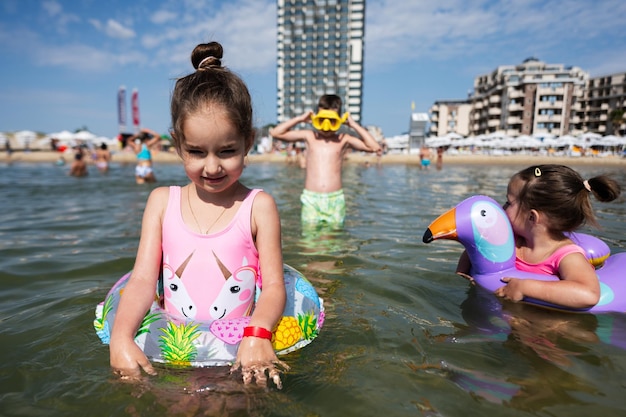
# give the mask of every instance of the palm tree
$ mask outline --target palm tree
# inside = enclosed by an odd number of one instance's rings
[[[626,120],[624,117],[624,110],[622,109],[615,109],[610,112],[609,117],[610,120],[612,124],[614,134],[619,136],[619,134],[621,126]]]

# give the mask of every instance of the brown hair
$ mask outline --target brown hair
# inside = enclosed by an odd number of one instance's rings
[[[521,186],[517,201],[520,206],[520,212],[526,213],[533,209],[545,213],[549,218],[549,228],[552,232],[560,233],[573,231],[583,224],[588,223],[597,227],[598,225],[591,204],[590,194],[594,195],[597,200],[604,202],[614,201],[620,194],[621,190],[619,183],[607,176],[602,175],[591,178],[586,181],[574,170],[566,166],[560,165],[547,164],[529,167],[516,173],[510,180],[510,184],[516,181],[521,181]]]
[[[341,98],[337,95],[332,94],[328,94],[320,97],[318,104],[318,110],[323,109],[331,110],[335,110],[339,114],[341,113],[342,103]]]
[[[171,121],[172,137],[175,148],[180,156],[182,145],[185,140],[183,128],[185,122],[189,115],[204,111],[208,106],[215,105],[221,106],[228,116],[232,124],[245,140],[248,149],[252,146],[254,132],[252,103],[248,89],[240,77],[221,64],[223,53],[222,45],[217,42],[210,42],[197,45],[191,55],[191,62],[196,71],[177,80],[171,97]]]

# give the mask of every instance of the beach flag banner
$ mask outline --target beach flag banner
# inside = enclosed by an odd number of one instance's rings
[[[126,106],[126,90],[125,86],[120,86],[118,92],[117,99],[118,103],[118,118],[119,132],[124,133],[126,129],[126,113],[127,115]]]
[[[139,110],[138,91],[137,89],[133,89],[132,95],[131,97],[132,113],[133,123],[136,132],[139,132],[140,122]]]

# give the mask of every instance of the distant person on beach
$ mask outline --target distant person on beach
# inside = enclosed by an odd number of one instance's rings
[[[140,242],[133,271],[120,302],[110,339],[110,364],[125,378],[139,378],[142,369],[149,374],[157,373],[133,339],[154,298],[160,270],[179,271],[184,264],[185,280],[203,280],[207,293],[193,296],[216,297],[224,284],[224,268],[233,272],[244,265],[255,270],[262,279],[262,290],[255,304],[231,370],[241,369],[244,384],[256,380],[257,384],[265,385],[270,380],[280,387],[280,367],[289,368],[277,358],[269,336],[283,314],[286,300],[281,241],[280,217],[274,199],[260,189],[250,189],[239,181],[245,166],[245,158],[253,145],[255,136],[251,98],[247,87],[239,77],[221,64],[223,49],[218,42],[196,45],[190,58],[196,71],[177,80],[171,99],[172,135],[173,145],[182,160],[185,171],[191,182],[184,186],[158,187],[151,192],[144,212]],[[181,306],[177,305],[171,315],[180,316]]]
[[[420,169],[424,170],[428,169],[431,163],[431,158],[432,156],[431,151],[424,143],[420,149],[419,155],[420,157]]]
[[[342,184],[342,167],[345,154],[348,148],[368,152],[382,153],[381,148],[372,135],[348,114],[341,116],[342,101],[338,95],[324,95],[319,99],[317,113],[310,111],[282,123],[271,129],[269,133],[274,138],[288,142],[305,141],[306,145],[305,183],[301,198],[302,206],[301,217],[303,225],[316,225],[323,224],[333,227],[343,228],[345,216],[345,200]],[[356,137],[346,133],[337,133],[343,122],[361,137]],[[301,123],[311,123],[315,130],[294,130],[295,126]]]
[[[443,154],[445,150],[446,149],[442,146],[439,146],[437,149],[436,153],[437,155],[436,164],[436,168],[437,170],[441,170],[443,166]]]
[[[137,184],[151,183],[156,182],[156,178],[154,174],[152,160],[151,147],[160,141],[160,137],[159,134],[152,130],[143,127],[140,132],[130,137],[127,141],[128,145],[132,147],[137,157],[137,164],[135,170],[135,176]]]
[[[597,225],[591,203],[590,195],[603,202],[613,201],[620,195],[621,189],[617,182],[606,176],[598,176],[585,180],[575,171],[564,165],[537,165],[521,170],[512,177],[508,185],[506,202],[503,207],[513,227],[516,249],[516,268],[523,271],[559,276],[559,282],[507,277],[502,279],[504,285],[496,291],[496,295],[510,301],[518,302],[527,297],[570,308],[586,308],[594,306],[600,299],[600,286],[594,268],[586,258],[584,250],[567,237],[564,233],[574,231],[584,223]],[[466,251],[459,260],[456,272],[467,278],[471,266]]]
[[[100,147],[96,149],[94,158],[96,167],[100,172],[104,173],[108,171],[111,158],[111,154],[106,143],[102,143]]]
[[[72,163],[70,167],[69,175],[77,177],[83,177],[88,175],[87,165],[84,159],[84,154],[81,148],[78,148],[75,153],[74,157],[74,161]]]

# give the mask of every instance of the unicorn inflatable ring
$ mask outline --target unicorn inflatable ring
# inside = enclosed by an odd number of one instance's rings
[[[536,274],[518,270],[515,266],[515,246],[512,228],[506,214],[500,205],[490,197],[478,195],[468,198],[433,221],[423,235],[423,243],[429,243],[435,240],[446,239],[459,241],[465,248],[472,264],[470,275],[476,284],[492,292],[504,285],[501,279],[505,277],[511,277],[550,281],[559,280],[557,276]],[[626,252],[611,255],[608,246],[598,238],[581,233],[570,233],[569,238],[585,250],[587,257],[596,268],[596,274],[600,283],[601,293],[599,302],[595,306],[585,309],[573,309],[544,302],[540,300],[526,298],[522,301],[560,310],[569,311],[599,313],[617,312],[622,313],[626,312]]]

